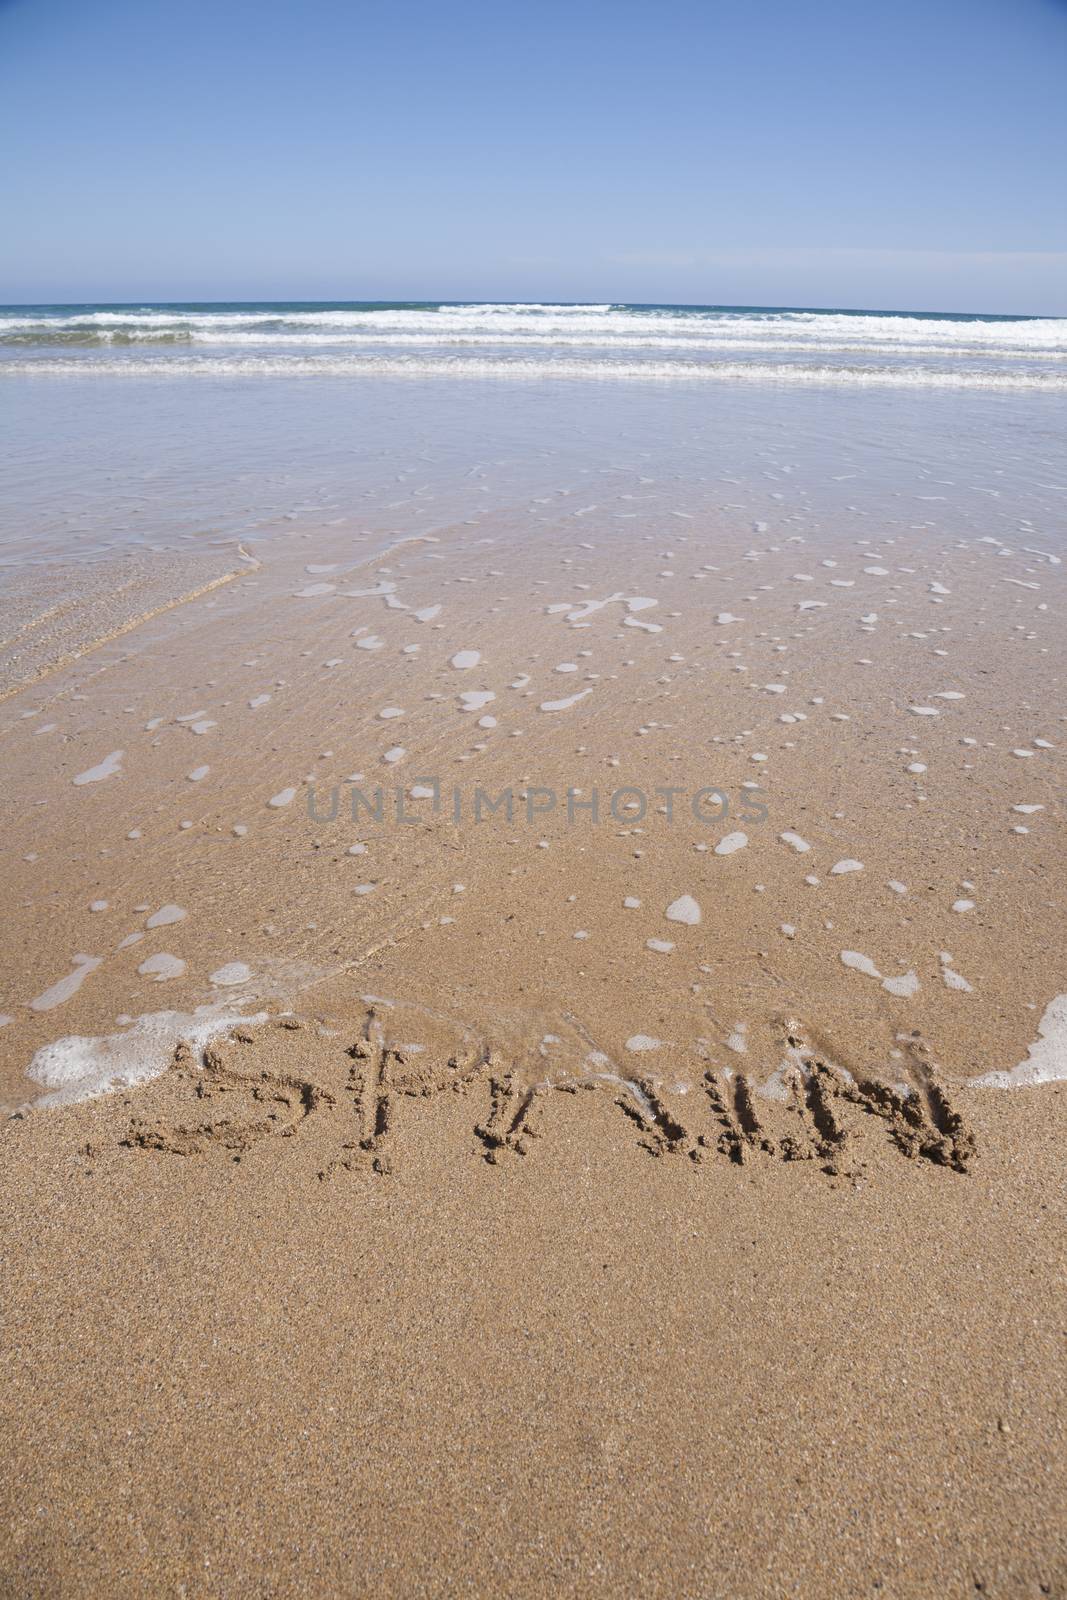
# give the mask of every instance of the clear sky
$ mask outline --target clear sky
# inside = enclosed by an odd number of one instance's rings
[[[181,0],[0,0],[0,301],[315,298],[543,299],[850,306],[1067,313],[1067,0],[569,0],[452,0]]]

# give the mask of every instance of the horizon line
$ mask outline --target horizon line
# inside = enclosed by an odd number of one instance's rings
[[[446,299],[431,297],[393,298],[378,296],[363,298],[324,297],[296,298],[280,297],[243,299],[139,298],[116,300],[38,300],[0,301],[0,311],[104,309],[121,310],[144,308],[272,306],[315,307],[331,306],[452,307],[501,305],[522,307],[545,306],[576,308],[599,306],[612,308],[646,310],[782,312],[879,316],[907,316],[994,320],[1067,320],[1067,313],[1033,312],[1001,312],[920,308],[826,305],[794,305],[765,303],[590,299],[570,300],[559,298],[540,300],[477,298]]]

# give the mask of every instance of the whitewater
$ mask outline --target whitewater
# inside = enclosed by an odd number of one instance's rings
[[[0,306],[0,377],[308,377],[602,379],[822,386],[1060,391],[1067,388],[1067,319],[916,312],[595,304],[387,302],[313,303],[249,303],[37,306]]]

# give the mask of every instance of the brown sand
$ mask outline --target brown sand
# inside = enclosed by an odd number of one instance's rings
[[[489,1114],[487,1087],[407,1101],[398,1111],[386,1174],[353,1149],[344,1031],[322,1041],[311,1028],[223,1051],[231,1070],[256,1078],[267,1102],[198,1100],[189,1076],[78,1110],[9,1124],[3,1139],[6,1311],[3,1592],[14,1594],[512,1594],[1032,1596],[1067,1594],[1064,1498],[1062,1147],[1067,1134],[1067,1090],[963,1097],[982,1158],[966,1177],[924,1160],[889,1160],[880,1126],[862,1130],[854,1174],[830,1180],[816,1163],[652,1153],[606,1091],[552,1095],[534,1149],[489,1163],[474,1127]],[[207,1134],[177,1153],[124,1143],[146,1115],[190,1126],[227,1116],[233,1145]],[[295,1073],[333,1093],[303,1118],[303,1096],[257,1075]],[[279,1130],[240,1146],[239,1123],[261,1121],[283,1092]],[[701,1107],[690,1124],[716,1139],[716,1117]]]
[[[791,544],[723,526],[599,548],[590,525],[516,539],[457,530],[361,564],[336,528],[93,652],[91,667],[62,667],[4,706],[10,860],[2,1087],[12,1108],[42,1092],[24,1075],[35,1051],[63,1036],[121,1034],[120,1018],[223,1002],[270,1016],[199,1052],[169,1043],[152,1082],[67,1108],[22,1110],[3,1126],[5,1511],[0,1570],[10,1594],[634,1594],[690,1596],[1065,1595],[1063,1084],[1000,1092],[967,1081],[1022,1062],[1065,975],[1063,834],[1058,795],[1064,654],[1062,572],[1029,555],[900,531],[879,543]],[[427,782],[517,794],[516,816],[475,822],[412,799],[419,823],[310,820],[304,801],[356,771],[364,791]],[[657,796],[640,822],[522,816],[525,788],[684,790],[678,816]],[[31,1008],[82,956],[101,960],[65,1002]],[[618,594],[659,603],[574,617],[545,608]],[[729,819],[702,823],[683,807],[711,784],[730,795]],[[665,907],[687,894],[700,904],[699,924],[666,920]],[[162,982],[137,968],[160,953],[186,964]],[[758,780],[768,819],[736,820]],[[210,976],[238,961],[248,979],[227,987]],[[149,931],[147,916],[167,904],[186,914]],[[112,776],[72,783],[120,750]],[[457,704],[468,690],[496,696],[472,713]],[[714,846],[737,829],[748,843],[730,856]]]

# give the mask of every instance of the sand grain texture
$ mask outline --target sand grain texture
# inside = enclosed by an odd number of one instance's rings
[[[354,1128],[344,1031],[275,1026],[210,1058],[261,1092],[198,1092],[188,1063],[140,1092],[10,1122],[2,1133],[5,1361],[2,1591],[18,1595],[509,1594],[1035,1596],[1065,1593],[1062,1216],[1067,1089],[964,1096],[980,1153],[970,1174],[888,1153],[877,1128],[850,1177],[828,1177],[818,1162],[650,1150],[606,1087],[550,1095],[526,1155],[506,1147],[493,1163],[475,1130],[492,1110],[486,1078],[444,1095],[405,1094],[383,1163],[357,1147],[338,1163],[337,1140]],[[135,1136],[198,1118],[227,1131],[183,1142]]]

